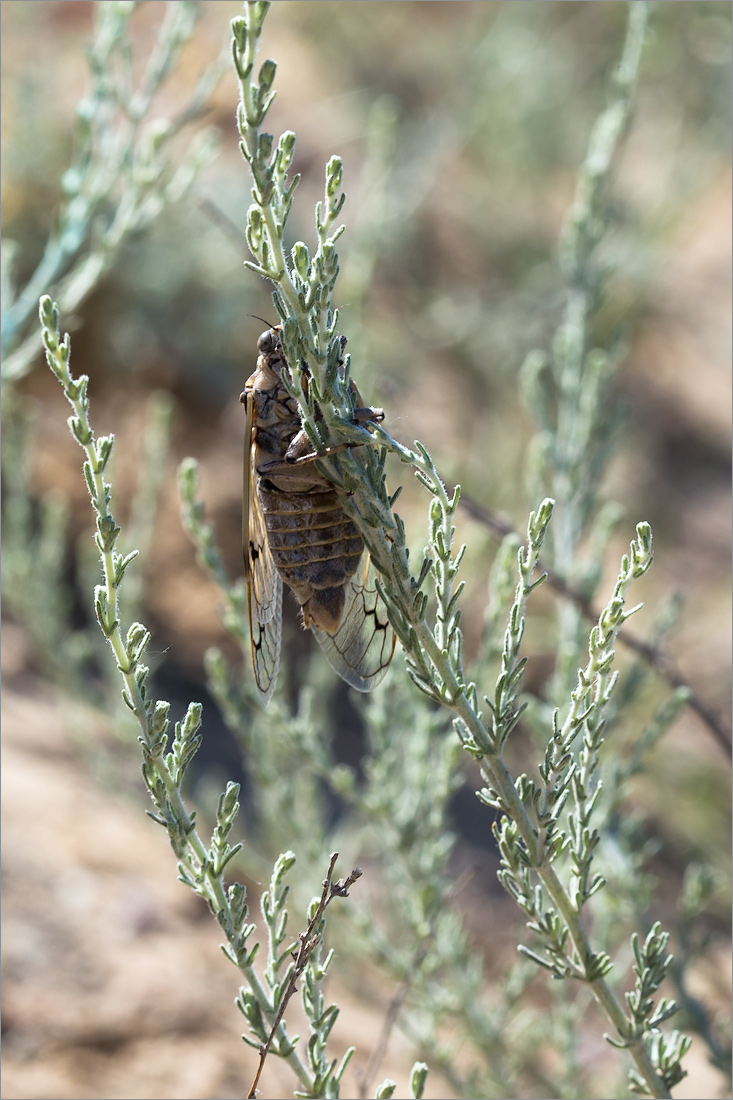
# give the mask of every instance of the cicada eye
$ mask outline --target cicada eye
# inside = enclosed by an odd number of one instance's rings
[[[266,355],[272,353],[275,349],[277,345],[277,338],[275,333],[272,329],[268,329],[259,336],[258,341],[258,349],[260,353]]]

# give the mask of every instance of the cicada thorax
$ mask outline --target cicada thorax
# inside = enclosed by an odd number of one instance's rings
[[[275,566],[281,578],[293,591],[301,607],[305,627],[314,626],[331,635],[338,630],[344,614],[345,587],[358,568],[364,551],[363,541],[354,523],[344,512],[338,494],[329,481],[318,472],[314,462],[301,461],[314,453],[310,440],[302,428],[296,404],[282,383],[282,370],[287,368],[274,330],[263,334],[257,368],[246,385],[247,400],[253,400],[253,468],[256,492],[264,521],[268,546]]]

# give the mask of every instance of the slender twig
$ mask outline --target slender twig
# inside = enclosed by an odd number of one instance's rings
[[[388,1004],[379,1036],[371,1051],[367,1064],[363,1071],[357,1071],[356,1075],[359,1085],[360,1100],[365,1100],[371,1080],[375,1078],[385,1054],[390,1037],[396,1025],[400,1011],[411,990],[431,947],[435,930],[433,926],[430,933],[417,948],[404,976],[397,986]],[[475,876],[475,868],[463,872],[444,895],[446,903],[455,899]]]
[[[358,1072],[359,1092],[361,1100],[365,1100],[370,1082],[377,1074],[386,1052],[389,1040],[398,1018],[401,1009],[411,989],[415,975],[419,970],[428,952],[428,945],[424,944],[416,952],[405,977],[401,980],[389,1001],[380,1032],[377,1040],[373,1047],[364,1070]]]
[[[674,689],[685,688],[687,692],[686,702],[689,707],[702,721],[718,744],[730,758],[732,743],[730,730],[721,714],[702,699],[675,668],[669,656],[658,647],[640,638],[623,626],[617,634],[618,640],[635,652],[658,672]],[[458,504],[473,518],[488,528],[498,539],[517,533],[510,523],[462,493]],[[537,568],[546,573],[546,583],[559,593],[573,602],[591,622],[597,622],[599,614],[589,600],[567,583],[563,577],[540,561]]]
[[[234,251],[239,255],[239,246],[246,246],[246,236],[237,223],[222,209],[220,205],[213,201],[207,196],[197,198],[197,204],[202,213],[220,230]]]
[[[349,889],[363,873],[359,867],[355,868],[345,880],[332,881],[333,872],[338,856],[337,852],[331,855],[327,876],[324,880],[321,898],[314,914],[305,931],[298,934],[299,948],[292,953],[294,965],[277,1013],[266,1042],[259,1049],[259,1064],[254,1078],[247,1095],[247,1100],[254,1100],[264,1064],[289,1001],[297,989],[297,982],[308,964],[313,951],[321,941],[321,932],[313,934],[329,903],[336,897],[347,897]]]

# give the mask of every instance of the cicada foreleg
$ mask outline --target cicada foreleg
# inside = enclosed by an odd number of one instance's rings
[[[362,442],[346,442],[328,447],[320,451],[313,451],[311,441],[303,428],[292,440],[284,457],[280,459],[258,464],[257,471],[259,475],[264,476],[286,472],[296,466],[301,466],[345,451],[353,447],[367,445],[366,441]],[[362,426],[371,422],[380,423],[384,418],[383,409],[365,408],[356,408],[353,415],[353,423]]]

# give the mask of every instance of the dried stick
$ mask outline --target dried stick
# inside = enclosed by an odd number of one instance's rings
[[[317,908],[306,930],[298,935],[299,947],[291,953],[295,963],[266,1043],[259,1048],[259,1064],[254,1078],[247,1095],[247,1100],[254,1100],[263,1068],[272,1043],[290,999],[297,990],[297,982],[308,963],[311,955],[320,942],[322,934],[314,932],[328,905],[335,896],[346,897],[351,886],[363,873],[359,867],[355,868],[345,880],[332,881],[333,872],[339,853],[332,853],[327,875],[323,882],[322,894]]]

